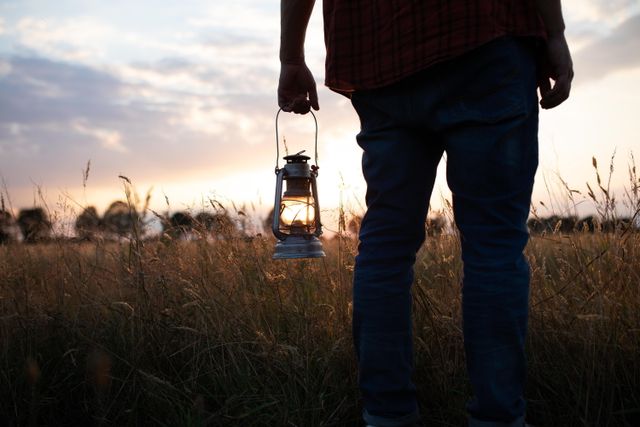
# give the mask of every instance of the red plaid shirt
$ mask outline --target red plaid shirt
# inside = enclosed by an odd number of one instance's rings
[[[385,86],[442,61],[452,58],[496,38],[506,35],[544,37],[545,31],[535,7],[535,0],[324,0],[325,43],[327,48],[326,67],[326,84],[329,88],[342,93]]]

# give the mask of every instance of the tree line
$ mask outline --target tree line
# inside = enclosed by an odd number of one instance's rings
[[[552,215],[544,218],[538,217],[529,219],[527,223],[530,233],[535,235],[546,234],[561,233],[566,234],[578,232],[586,232],[590,233],[599,232],[603,232],[607,233],[618,232],[636,231],[640,230],[638,222],[632,217],[609,218],[603,219],[592,215],[581,218],[574,216],[564,216]]]
[[[565,234],[583,232],[589,233],[602,232],[608,233],[617,232],[640,231],[640,222],[634,217],[626,217],[602,219],[592,215],[581,218],[574,216],[564,216],[552,215],[547,217],[533,217],[528,220],[527,225],[530,233],[534,235],[551,234],[561,233]],[[427,218],[425,222],[425,229],[427,236],[432,237],[441,235],[446,233],[452,229],[452,225],[443,214],[436,214]],[[352,236],[357,236],[361,225],[362,220],[362,216],[354,216],[343,224],[344,229]]]
[[[146,237],[148,223],[135,207],[123,201],[113,201],[101,217],[95,207],[91,206],[84,208],[76,218],[74,224],[75,240],[88,241],[100,239],[115,240],[134,237]],[[209,212],[204,210],[194,215],[185,211],[176,212],[171,215],[156,215],[161,227],[161,235],[174,239],[189,239],[203,237],[228,237],[241,233],[245,223],[241,220],[239,228],[226,211]],[[53,225],[47,211],[41,207],[36,207],[25,209],[21,209],[15,218],[9,210],[0,209],[0,244],[4,244],[16,242],[33,243],[49,241],[53,239]]]
[[[101,217],[94,206],[85,207],[75,220],[74,227],[76,240],[89,241],[99,239],[114,240],[133,237],[146,237],[146,223],[135,207],[122,201],[113,201]],[[161,236],[179,240],[187,240],[210,237],[225,238],[246,235],[245,221],[235,222],[225,210],[220,209],[215,212],[203,211],[195,214],[185,211],[179,211],[169,215],[156,215],[161,225]],[[630,217],[607,219],[603,220],[595,216],[584,217],[551,215],[547,217],[536,217],[529,219],[527,224],[530,232],[535,235],[561,233],[635,231],[640,230],[639,223]],[[0,208],[0,244],[16,242],[33,243],[51,240],[53,236],[53,227],[47,211],[40,207],[20,210],[16,218],[8,211]],[[428,236],[435,236],[445,233],[448,228],[446,218],[442,215],[427,218],[425,228]],[[362,218],[354,215],[341,228],[353,237],[357,236]],[[273,216],[273,209],[263,221],[262,226],[269,233]]]

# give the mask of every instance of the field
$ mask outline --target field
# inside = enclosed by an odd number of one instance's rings
[[[267,238],[190,241],[59,243],[0,246],[0,425],[119,426],[146,425],[189,426],[358,426],[360,411],[350,330],[350,289],[356,241],[340,236],[325,242],[326,260],[272,262],[272,240]],[[640,426],[640,232],[612,232],[553,234],[533,237],[526,252],[532,266],[530,332],[527,347],[529,362],[528,421],[538,426]],[[429,238],[418,257],[414,290],[416,357],[416,380],[426,426],[464,426],[464,404],[470,393],[464,367],[460,306],[461,267],[456,235]]]

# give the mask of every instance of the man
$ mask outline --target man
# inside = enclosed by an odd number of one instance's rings
[[[354,279],[353,335],[359,366],[359,383],[363,399],[365,423],[372,426],[388,427],[416,425],[419,416],[412,374],[411,289],[415,256],[425,237],[424,222],[438,164],[443,153],[447,152],[447,181],[452,192],[455,220],[460,233],[464,269],[463,290],[463,327],[467,367],[474,394],[467,407],[470,427],[524,426],[525,407],[523,392],[526,368],[524,350],[528,312],[529,268],[523,253],[528,237],[526,224],[537,162],[538,88],[541,108],[553,108],[568,98],[573,74],[572,63],[565,37],[560,0],[401,0],[324,0],[327,86],[350,97],[362,124],[357,140],[363,151],[362,171],[367,182],[367,211],[362,223]],[[277,100],[282,110],[302,114],[319,107],[314,79],[304,60],[304,37],[314,0],[282,0],[281,69]]]

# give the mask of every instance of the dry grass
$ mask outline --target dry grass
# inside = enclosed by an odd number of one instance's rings
[[[0,246],[0,425],[113,426],[359,426],[360,412],[351,337],[351,284],[356,242],[340,236],[325,243],[325,260],[272,262],[272,240],[260,238],[186,242],[163,240],[144,243],[136,232],[131,242],[62,243]],[[534,235],[526,251],[532,267],[530,331],[527,347],[529,360],[528,421],[539,426],[640,426],[640,233],[627,229],[610,232]],[[465,418],[464,404],[470,393],[465,371],[461,329],[459,245],[455,234],[429,238],[417,258],[414,292],[416,380],[427,426],[462,426]],[[607,180],[601,178],[594,160],[597,181],[583,197],[593,200],[597,212],[606,220],[616,216],[616,201]],[[634,164],[629,167],[630,185],[621,203],[637,218],[640,207],[640,184]],[[581,193],[561,181],[574,208]],[[343,209],[339,211],[342,230],[347,224]]]
[[[131,244],[117,243],[24,245],[0,247],[0,352],[0,411],[5,425],[154,425],[330,426],[358,425],[359,413],[354,360],[350,335],[350,286],[355,242],[339,238],[325,244],[328,256],[324,261],[272,262],[270,239]],[[530,421],[545,426],[587,425],[592,426],[637,425],[640,418],[640,235],[599,233],[534,237],[527,250],[532,266],[532,306],[529,344],[530,373],[528,389]],[[421,401],[428,425],[462,425],[469,390],[464,369],[459,298],[460,266],[456,237],[447,235],[430,239],[421,252],[416,268],[415,305],[417,372]]]

